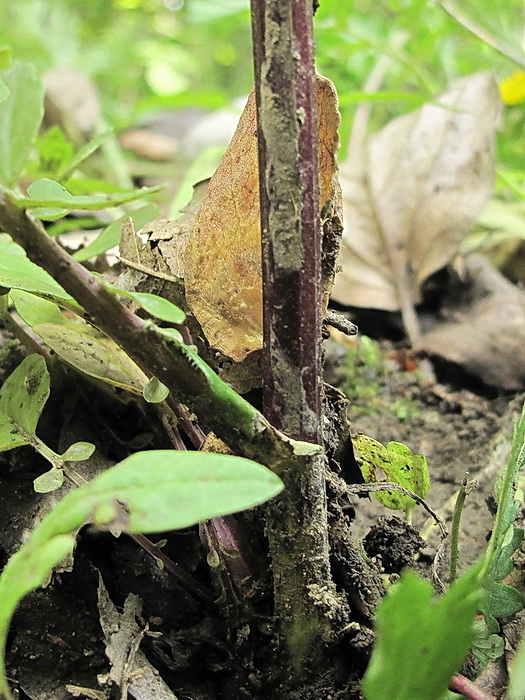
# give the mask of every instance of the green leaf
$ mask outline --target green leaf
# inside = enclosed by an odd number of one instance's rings
[[[5,672],[4,655],[8,629],[13,613],[22,597],[35,588],[42,585],[55,566],[72,550],[76,533],[83,524],[90,522],[134,532],[156,532],[187,527],[200,521],[255,506],[276,495],[282,490],[283,484],[277,476],[263,466],[240,457],[201,452],[182,452],[173,450],[136,453],[111,469],[101,474],[88,484],[66,495],[35,529],[20,551],[10,558],[0,578],[0,697],[11,698]]]
[[[43,218],[48,218],[48,213],[53,211],[66,213],[75,209],[96,210],[121,205],[138,199],[161,190],[162,186],[149,187],[112,194],[94,195],[82,195],[74,196],[65,188],[57,182],[48,178],[43,178],[34,182],[28,189],[29,197],[14,196],[13,201],[17,206],[29,209],[43,209],[46,213],[45,217],[40,211],[35,213]],[[58,218],[58,214],[54,214],[55,218]]]
[[[0,46],[0,70],[3,70],[9,68],[12,58],[13,51],[11,47],[3,45],[5,46]]]
[[[389,442],[386,447],[377,441],[365,435],[359,435],[352,439],[353,445],[360,455],[360,468],[366,483],[376,483],[382,481],[388,481],[395,482],[422,497],[427,494],[430,482],[426,458],[421,454],[414,455],[408,447],[401,443]],[[387,491],[374,494],[378,501],[389,508],[410,510],[416,502],[410,497],[395,491]]]
[[[60,456],[63,461],[83,461],[89,459],[95,451],[95,445],[89,442],[80,441],[73,444]]]
[[[0,103],[7,99],[9,95],[9,89],[3,80],[0,77]]]
[[[497,618],[504,617],[517,613],[525,607],[525,596],[519,591],[513,587],[502,583],[494,583],[491,589],[489,608],[492,615]]]
[[[34,436],[40,415],[49,395],[49,376],[45,361],[41,355],[34,354],[25,358],[6,380],[3,385],[0,392],[0,452],[25,444],[31,443]]]
[[[367,700],[438,700],[446,691],[450,679],[459,668],[474,639],[473,621],[481,600],[480,569],[479,563],[467,571],[439,598],[433,598],[431,582],[422,580],[412,570],[403,574],[399,583],[395,584],[378,607],[376,618],[376,642],[370,663],[363,679],[362,689]]]
[[[169,393],[169,389],[156,377],[152,377],[143,389],[143,398],[149,403],[159,403],[165,400]]]
[[[510,678],[508,693],[508,700],[522,700],[525,696],[525,636],[523,636],[515,655],[510,668],[509,680]]]
[[[139,230],[147,223],[155,218],[158,214],[160,210],[159,206],[151,201],[149,203],[135,210],[130,214],[126,214],[109,224],[97,237],[97,238],[84,248],[76,252],[72,257],[78,261],[84,261],[96,256],[117,245],[120,241],[122,222],[131,217],[133,221],[135,230]]]
[[[12,289],[19,289],[33,293],[39,296],[52,301],[59,300],[65,301],[70,305],[81,308],[71,296],[67,294],[57,282],[46,272],[28,259],[23,248],[10,240],[0,240],[0,286]]]
[[[18,313],[25,323],[31,327],[41,323],[46,323],[63,324],[68,322],[65,316],[63,316],[57,304],[38,297],[31,293],[25,291],[12,289],[10,295]]]
[[[55,353],[63,360],[85,374],[141,396],[148,379],[142,371],[116,343],[86,324],[80,323],[61,325],[44,323],[34,326],[34,330]]]
[[[182,324],[186,318],[185,312],[168,300],[157,295],[148,293],[136,292],[121,289],[104,280],[103,281],[104,286],[112,293],[131,299],[150,314],[164,321],[175,324]]]
[[[95,152],[107,139],[112,133],[112,128],[106,131],[97,135],[92,139],[81,147],[77,153],[70,158],[70,160],[64,163],[61,170],[57,174],[57,178],[61,180],[72,174],[75,169],[85,160]]]
[[[34,144],[43,115],[43,107],[44,87],[42,81],[36,76],[32,66],[15,60],[9,68],[0,72],[0,76],[10,92],[0,104],[0,182],[8,188],[16,185]]]
[[[35,493],[48,493],[59,489],[63,485],[64,479],[64,475],[63,470],[54,466],[48,471],[33,480],[33,485]]]
[[[39,169],[40,173],[44,172],[53,177],[63,168],[64,164],[70,161],[73,155],[73,146],[66,138],[62,130],[57,126],[53,126],[48,129],[44,135],[37,139],[36,145],[39,153],[40,161]]]

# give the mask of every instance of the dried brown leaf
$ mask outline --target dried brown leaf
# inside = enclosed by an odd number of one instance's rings
[[[230,145],[210,182],[202,205],[197,214],[186,250],[184,263],[185,271],[186,297],[211,346],[238,362],[242,360],[250,353],[262,347],[262,285],[260,216],[255,97],[252,92]],[[321,209],[333,198],[336,168],[337,130],[339,119],[333,85],[327,79],[318,77],[319,145]]]
[[[473,255],[465,260],[466,274],[472,285],[466,297],[456,299],[455,304],[445,308],[445,313],[451,318],[423,336],[422,347],[429,352],[440,355],[460,365],[471,374],[479,378],[486,384],[503,390],[520,391],[525,390],[525,293],[502,276],[483,256]]]
[[[494,178],[494,137],[500,114],[500,99],[497,85],[491,73],[477,73],[452,82],[448,90],[434,102],[427,104],[410,114],[397,118],[369,140],[365,147],[353,153],[341,167],[341,185],[343,190],[345,231],[340,260],[342,271],[337,277],[333,296],[337,301],[349,305],[403,311],[406,326],[415,303],[420,300],[421,284],[434,272],[450,262],[492,191]]]

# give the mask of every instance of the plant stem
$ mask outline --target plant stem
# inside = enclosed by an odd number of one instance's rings
[[[450,575],[449,586],[455,581],[457,575],[458,552],[459,550],[459,532],[462,512],[466,496],[469,491],[467,477],[465,476],[457,495],[454,511],[451,533]]]
[[[460,674],[456,674],[452,679],[449,685],[450,689],[461,694],[470,700],[495,700],[494,696],[488,694],[476,684]]]
[[[317,94],[312,27],[312,5],[302,0],[251,0],[257,110],[263,270],[263,311],[264,333],[263,366],[263,403],[265,416],[275,426],[293,438],[322,444],[321,373],[321,232],[319,211]],[[297,683],[319,667],[343,613],[331,579],[328,555],[328,536],[324,465],[324,456],[319,454],[281,474],[286,486],[282,494],[267,508],[267,526],[274,579],[275,606],[293,682]]]
[[[149,376],[154,375],[168,387],[174,400],[184,404],[199,417],[200,422],[206,430],[212,430],[219,436],[237,453],[266,465],[277,473],[287,469],[289,462],[308,460],[307,452],[316,451],[297,444],[276,431],[255,408],[241,397],[193,352],[185,346],[179,346],[165,339],[155,325],[138,317],[122,304],[115,295],[107,291],[97,278],[63,250],[26,211],[17,207],[7,192],[0,191],[0,228],[9,233],[14,240],[25,249],[29,259],[47,271],[87,312],[84,317],[113,339]]]

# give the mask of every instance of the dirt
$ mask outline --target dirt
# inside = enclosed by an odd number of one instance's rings
[[[394,580],[405,566],[415,566],[427,574],[440,537],[422,507],[415,510],[413,527],[370,497],[349,494],[344,483],[361,481],[347,444],[339,474],[334,472],[329,483],[334,578],[351,602],[354,620],[333,664],[307,687],[284,695],[278,683],[271,684],[270,670],[275,651],[268,575],[264,573],[246,600],[237,601],[211,577],[197,528],[155,537],[156,542],[163,540],[162,552],[220,600],[218,605],[204,602],[128,538],[86,528],[81,532],[72,566],[52,575],[49,585],[26,596],[15,615],[8,643],[8,673],[20,699],[55,700],[120,697],[107,654],[109,640],[102,627],[101,591],[105,588],[119,615],[125,610],[130,594],[138,595],[140,613],[133,616],[144,657],[139,674],[160,676],[178,700],[263,700],[279,697],[307,700],[359,698],[358,680],[364,669],[373,639],[372,616],[380,585],[373,572],[384,572]],[[363,432],[384,443],[394,439],[427,456],[432,478],[427,501],[450,524],[451,500],[465,477],[478,479],[468,498],[461,524],[460,563],[461,569],[483,552],[492,523],[491,498],[495,471],[504,464],[510,429],[524,397],[473,387],[468,378],[442,370],[436,379],[435,366],[389,341],[375,347],[375,360],[347,362],[347,347],[328,341],[327,378],[354,396],[349,410],[353,433]],[[147,419],[132,401],[121,399],[116,405],[90,383],[74,379],[75,389],[66,409],[60,396],[51,399],[40,428],[52,440],[61,441],[55,426],[65,420],[71,433],[78,424],[93,426],[84,440],[102,436],[105,457],[116,460],[128,442],[148,429]],[[46,500],[32,491],[32,479],[48,467],[28,447],[0,455],[0,564],[17,549]],[[255,513],[238,519],[254,537],[255,557],[265,565],[265,544],[260,518]],[[356,538],[361,539],[374,571],[359,571],[362,562],[355,551]],[[367,601],[362,583],[366,578],[375,591]],[[148,700],[162,695],[141,695],[136,689],[127,696]],[[439,575],[446,583],[448,564],[445,558]],[[68,373],[59,386],[71,386]]]

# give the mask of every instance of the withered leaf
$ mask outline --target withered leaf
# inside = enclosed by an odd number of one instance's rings
[[[433,102],[394,120],[373,137],[341,166],[341,185],[343,189],[345,230],[340,259],[342,270],[337,276],[333,297],[343,304],[403,312],[406,325],[414,304],[420,300],[421,284],[434,272],[449,263],[456,254],[461,241],[474,222],[492,191],[494,178],[494,138],[499,119],[501,103],[497,84],[490,73],[477,73],[452,82],[448,90]]]
[[[466,274],[471,283],[468,293],[445,306],[444,311],[448,319],[422,337],[422,347],[429,352],[438,354],[460,365],[471,374],[479,378],[486,384],[502,390],[521,391],[525,390],[525,292],[507,280],[481,255],[471,255],[465,261]]]
[[[184,259],[186,297],[211,346],[238,362],[242,361],[248,354],[262,347],[262,296],[261,241],[255,97],[252,91],[233,138],[209,185],[191,232]],[[320,192],[322,209],[334,195],[334,179],[336,171],[337,129],[339,122],[335,90],[330,81],[319,76],[318,85]]]

